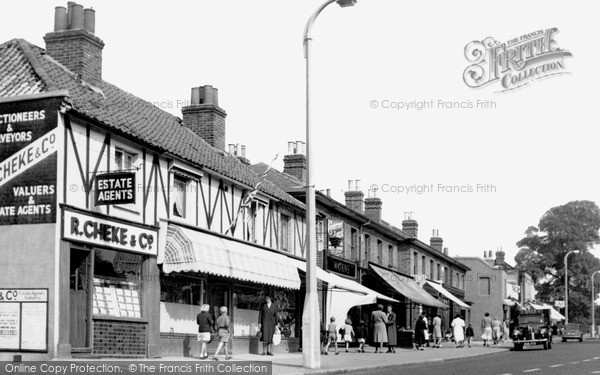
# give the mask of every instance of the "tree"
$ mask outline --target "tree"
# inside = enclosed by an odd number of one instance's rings
[[[596,270],[600,270],[600,260],[588,251],[594,246],[600,243],[600,208],[592,201],[573,201],[564,205],[551,208],[541,218],[537,227],[531,226],[526,230],[524,238],[517,242],[519,250],[515,258],[518,269],[531,275],[535,283],[538,294],[538,299],[542,301],[551,302],[556,299],[563,300],[565,291],[564,282],[564,257],[570,250],[581,250],[580,254],[569,256],[568,261],[569,293],[569,321],[590,324],[591,292],[591,274]]]

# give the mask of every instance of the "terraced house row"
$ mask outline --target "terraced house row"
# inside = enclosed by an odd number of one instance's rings
[[[259,307],[267,295],[273,297],[285,338],[277,351],[296,351],[300,345],[305,270],[306,234],[304,182],[307,167],[302,142],[290,142],[282,172],[261,163],[251,164],[239,147],[226,144],[225,110],[219,105],[217,89],[209,85],[191,85],[190,103],[178,118],[102,79],[102,41],[95,33],[95,12],[70,1],[68,7],[55,7],[55,28],[44,36],[45,49],[18,38],[0,44],[0,244],[1,269],[0,283],[0,360],[110,356],[144,357],[198,355],[196,315],[203,304],[209,304],[215,316],[220,306],[228,306],[232,323],[232,345],[234,352],[257,352],[259,344],[256,337]],[[441,314],[446,323],[457,312],[469,318],[470,304],[465,293],[465,276],[471,268],[449,256],[437,231],[427,244],[418,238],[418,223],[408,216],[400,229],[382,220],[382,201],[373,195],[365,198],[357,183],[350,181],[344,204],[336,201],[325,191],[317,193],[318,272],[321,319],[367,319],[376,302],[391,303],[398,316],[398,325],[410,328],[420,312]]]

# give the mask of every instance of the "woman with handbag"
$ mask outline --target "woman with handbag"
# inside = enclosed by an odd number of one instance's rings
[[[228,344],[230,337],[230,330],[229,332],[230,320],[227,314],[227,307],[223,306],[219,310],[221,315],[216,319],[217,332],[219,339],[219,343],[216,351],[214,357],[213,355],[213,360],[218,360],[218,355],[222,347],[224,347],[225,355],[227,360],[232,358],[228,352]]]
[[[201,311],[197,316],[196,320],[199,327],[198,330],[198,340],[201,345],[200,354],[199,358],[204,359],[208,358],[207,347],[207,342],[210,341],[214,323],[212,317],[208,312],[211,305],[205,304],[201,306]]]
[[[273,337],[277,324],[277,307],[272,301],[271,297],[267,296],[265,298],[265,303],[261,307],[259,313],[258,328],[261,333],[263,344],[263,350],[262,355],[273,355]]]

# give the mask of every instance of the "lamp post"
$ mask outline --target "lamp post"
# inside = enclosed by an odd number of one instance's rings
[[[302,336],[303,342],[302,346],[303,366],[309,368],[320,368],[321,361],[320,356],[320,327],[317,290],[316,267],[316,216],[315,188],[313,184],[311,129],[311,119],[310,72],[310,55],[312,38],[310,34],[312,26],[320,13],[331,3],[336,2],[342,7],[353,6],[357,0],[328,0],[323,4],[309,18],[305,27],[303,43],[304,47],[304,55],[306,62],[306,156],[307,160],[306,197],[306,246],[306,292],[303,313]]]
[[[567,253],[564,258],[565,274],[565,324],[568,323],[568,268],[567,257],[572,253],[578,254],[581,252],[578,250],[572,250]]]
[[[592,301],[591,308],[592,309],[591,313],[591,317],[592,323],[591,321],[592,333],[592,338],[595,337],[595,301],[594,296],[595,298],[594,289],[594,276],[599,273],[600,273],[600,271],[595,271],[591,276],[591,284],[592,292],[591,297]]]

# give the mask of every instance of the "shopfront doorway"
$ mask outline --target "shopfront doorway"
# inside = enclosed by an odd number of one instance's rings
[[[70,256],[70,338],[70,342],[72,349],[91,349],[89,337],[89,275],[91,272],[91,256],[89,251],[72,249]]]

